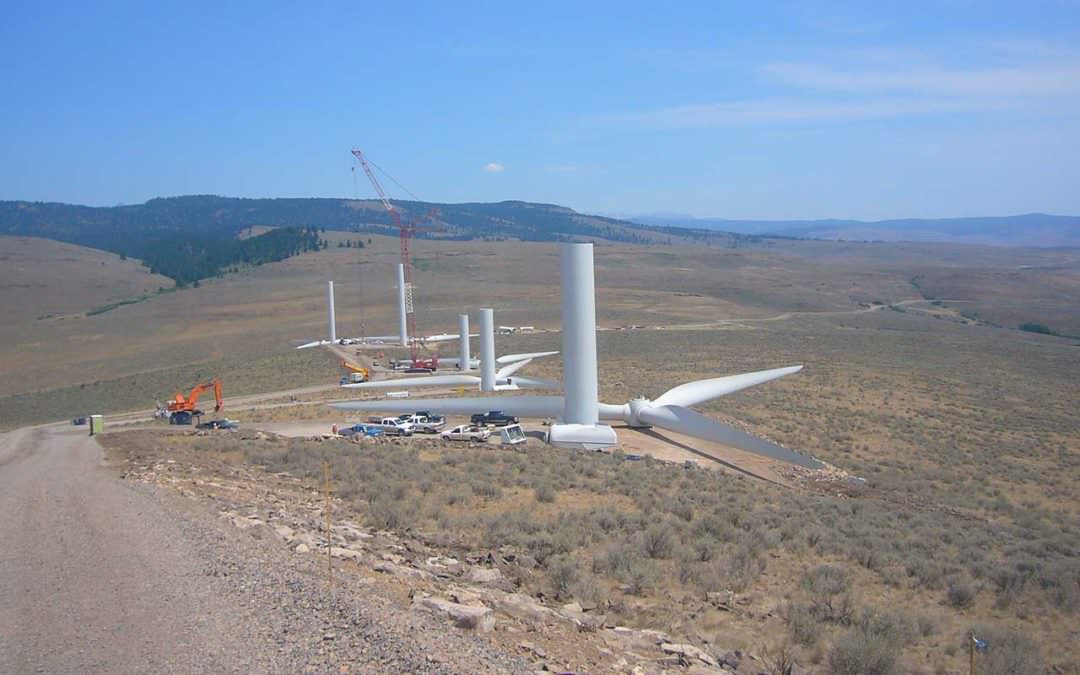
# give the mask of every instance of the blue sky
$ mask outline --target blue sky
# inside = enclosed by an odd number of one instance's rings
[[[477,3],[345,3],[142,3],[8,3],[0,27],[0,199],[32,199],[104,205],[139,202],[155,196],[200,193],[251,196],[372,196],[368,183],[354,182],[350,149],[356,145],[424,200],[451,202],[517,199],[558,203],[589,212],[632,214],[667,212],[730,218],[850,218],[933,217],[1044,212],[1080,215],[1080,3],[971,2],[864,4],[779,3],[764,9],[745,3]]]

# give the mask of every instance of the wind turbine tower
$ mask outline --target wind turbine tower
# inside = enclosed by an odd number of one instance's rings
[[[549,441],[551,445],[595,450],[615,446],[618,438],[611,426],[599,424],[598,377],[596,341],[595,288],[593,257],[593,245],[589,243],[563,244],[560,259],[560,274],[564,368],[564,409],[561,423],[552,425],[549,432]]]
[[[405,273],[405,267],[403,263],[397,263],[397,270],[398,304],[400,345],[404,347],[410,346],[409,343],[408,324],[407,319],[408,315],[411,311],[411,299],[406,282]]]
[[[495,369],[494,321],[492,308],[483,308],[479,309],[480,317],[480,359],[481,381],[481,391],[494,391],[496,378]]]
[[[328,282],[328,311],[329,333],[329,337],[331,344],[337,344],[336,327],[335,305],[334,284],[332,280]]]
[[[469,314],[459,314],[460,359],[459,360],[459,369],[463,372],[469,372],[471,369],[470,339],[469,328]]]

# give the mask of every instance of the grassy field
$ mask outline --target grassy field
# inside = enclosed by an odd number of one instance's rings
[[[61,242],[27,237],[0,236],[0,298],[4,309],[4,332],[26,325],[47,325],[72,318],[95,308],[156,292],[160,288],[170,288],[174,285],[170,279],[149,273],[138,261],[120,259],[117,255]]]
[[[20,394],[20,400],[0,400],[0,426],[61,418],[83,412],[89,402],[108,412],[167,395],[198,380],[196,373],[212,372],[226,379],[227,391],[244,392],[332,381],[332,365],[291,350],[292,341],[325,334],[324,282],[331,277],[337,282],[339,334],[386,334],[395,331],[393,268],[398,259],[396,239],[373,236],[364,250],[336,247],[349,234],[328,233],[329,249],[202,283],[200,288],[156,295],[91,316],[88,310],[143,296],[169,283],[118,257],[43,240],[0,237],[6,259],[0,302],[5,311],[0,361],[8,395]],[[852,312],[875,302],[890,304],[922,299],[924,294],[950,294],[927,283],[917,289],[910,280],[945,273],[979,279],[986,269],[1009,269],[1021,265],[1068,277],[1072,268],[1054,269],[1065,253],[1050,251],[926,245],[777,241],[763,248],[733,249],[714,247],[600,245],[597,252],[598,313],[601,326],[670,325],[726,319],[756,319],[742,327],[759,331],[769,325],[761,321],[793,313]],[[421,334],[456,329],[456,314],[483,306],[495,306],[499,323],[557,328],[557,247],[551,243],[419,241],[415,247],[418,323]],[[1063,331],[1071,330],[1074,286],[1043,298],[1038,285],[1020,285],[1000,317],[993,307],[1001,303],[994,292],[972,283],[964,288],[978,305],[977,317],[1008,325],[1021,319],[1040,322]],[[932,308],[944,319],[963,322],[964,302]],[[1031,311],[1017,313],[1015,295],[1030,296]],[[281,372],[281,382],[251,376],[261,370]]]
[[[696,644],[739,648],[757,653],[785,653],[824,672],[961,672],[965,665],[964,636],[972,627],[998,645],[979,673],[1041,672],[1044,665],[1073,673],[1080,658],[1072,628],[1080,608],[1080,425],[1075,416],[1080,396],[1071,383],[1080,361],[1080,351],[1061,339],[939,319],[931,315],[882,309],[858,314],[800,318],[728,329],[604,331],[600,333],[602,398],[616,403],[636,394],[654,396],[674,384],[710,371],[730,372],[803,362],[804,372],[706,406],[711,415],[746,423],[755,432],[808,451],[867,480],[858,493],[786,488],[751,479],[654,462],[626,462],[615,456],[573,453],[535,446],[523,451],[457,448],[426,440],[363,449],[347,444],[279,440],[252,445],[229,439],[192,439],[206,460],[225,452],[266,468],[318,481],[324,459],[331,461],[339,495],[358,518],[372,527],[444,542],[448,556],[493,550],[512,551],[523,561],[514,578],[519,590],[560,603],[572,599],[603,607],[616,623],[664,630]],[[557,333],[498,338],[514,351],[557,345]],[[538,369],[545,375],[559,375],[555,360]]]
[[[457,549],[514,548],[534,561],[516,580],[529,593],[603,603],[622,621],[673,631],[697,643],[725,644],[786,649],[826,672],[867,672],[867,659],[883,653],[895,672],[958,672],[963,665],[962,635],[976,625],[1030,672],[1035,661],[1073,673],[1080,658],[1072,626],[1080,609],[1080,388],[1080,348],[1076,340],[1017,331],[1021,318],[1067,331],[1079,302],[1066,252],[928,245],[780,242],[764,249],[599,246],[597,263],[601,397],[616,404],[638,395],[654,397],[676,384],[704,376],[804,363],[804,372],[704,406],[703,411],[816,455],[867,480],[858,496],[797,489],[682,467],[534,448],[520,453],[452,449],[427,441],[410,450],[380,450],[358,455],[353,446],[281,441],[240,453],[251,463],[308,477],[328,455],[352,508],[373,526],[447,533]],[[337,281],[339,334],[357,334],[362,303],[365,333],[392,333],[394,240],[376,238],[362,251],[335,247],[91,316],[46,317],[23,307],[5,327],[0,359],[10,395],[0,401],[0,425],[11,426],[100,410],[139,408],[212,374],[225,378],[227,395],[335,382],[339,369],[325,352],[293,350],[291,340],[323,336],[325,279]],[[421,333],[453,330],[458,312],[494,305],[498,324],[558,327],[557,250],[553,244],[417,242],[418,321]],[[497,337],[499,353],[559,348],[558,332]],[[738,612],[719,608],[712,593],[731,591],[743,599]],[[530,375],[560,377],[558,358],[531,364]],[[60,273],[42,281],[42,293],[59,293]],[[114,288],[142,289],[125,271]],[[15,282],[3,289],[5,302],[20,302]],[[115,302],[119,292],[110,290],[91,300]],[[1018,279],[1006,292],[990,279]]]
[[[326,459],[347,509],[371,527],[442,543],[446,554],[461,558],[490,551],[512,552],[520,562],[512,575],[517,589],[557,604],[571,600],[601,607],[614,623],[663,630],[694,644],[792,656],[798,663],[833,673],[961,672],[965,666],[964,635],[973,628],[996,644],[979,673],[1041,672],[1044,666],[1071,672],[1080,655],[1071,628],[1080,609],[1080,494],[1077,487],[1080,428],[1073,412],[1080,404],[1072,379],[1080,354],[1065,340],[934,318],[931,314],[882,311],[793,319],[728,329],[603,331],[600,335],[602,398],[616,403],[638,393],[652,396],[707,369],[724,373],[801,362],[806,371],[707,406],[710,414],[747,423],[757,433],[806,450],[868,480],[858,492],[787,488],[743,477],[651,461],[628,462],[615,455],[567,452],[534,445],[516,452],[492,448],[465,449],[418,438],[404,446],[282,440],[246,443],[235,438],[144,438],[143,445],[164,444],[154,456],[170,456],[181,443],[202,467],[225,455],[318,482]],[[498,338],[514,351],[551,346],[556,333]],[[541,368],[548,375],[558,375],[554,362]]]

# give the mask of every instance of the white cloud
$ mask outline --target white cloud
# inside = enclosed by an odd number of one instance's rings
[[[491,173],[497,173],[505,171],[505,166],[499,163],[495,162],[491,162],[483,166],[482,169],[484,172]]]
[[[696,104],[664,108],[651,111],[608,116],[593,120],[601,126],[620,126],[662,128],[702,128],[752,123],[835,122],[921,116],[985,109],[985,103],[976,106],[972,102],[948,99],[900,98],[902,99],[835,102],[805,101],[788,99],[755,99],[739,101]]]
[[[934,50],[923,47],[885,45],[807,50],[796,60],[766,63],[752,67],[758,82],[742,88],[739,96],[673,103],[650,109],[603,114],[582,119],[579,126],[588,128],[647,129],[709,128],[753,124],[843,123],[865,120],[910,119],[937,116],[1004,112],[1023,115],[1071,114],[1080,107],[1080,49],[1067,45],[1032,41],[988,42],[984,39]]]
[[[865,69],[838,69],[812,64],[782,63],[765,66],[762,70],[767,79],[784,84],[811,89],[863,93],[887,91],[926,94],[1001,96],[1025,96],[1075,94],[1080,93],[1080,63],[1032,64],[998,67],[960,69],[926,66],[911,68],[898,67]]]

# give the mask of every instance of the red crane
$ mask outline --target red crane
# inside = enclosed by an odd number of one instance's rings
[[[437,369],[437,357],[426,359],[419,359],[415,319],[415,314],[409,240],[417,231],[424,231],[419,224],[434,217],[434,209],[418,221],[411,220],[405,223],[387,196],[385,191],[360,149],[353,149],[352,153],[357,159],[372,185],[384,207],[390,215],[394,226],[399,229],[400,237],[401,261],[403,265],[405,280],[406,327],[409,335],[410,354],[413,368],[425,368],[433,370]]]

